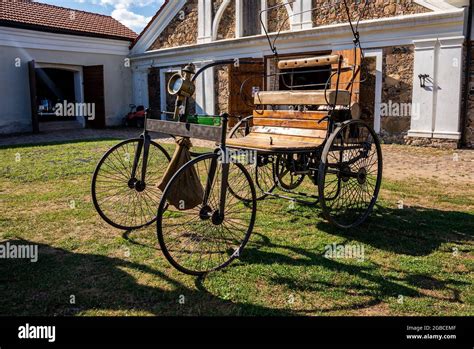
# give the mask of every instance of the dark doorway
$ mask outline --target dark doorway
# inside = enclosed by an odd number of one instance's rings
[[[94,119],[87,119],[87,126],[91,128],[105,128],[106,124],[105,119],[105,108],[104,85],[104,80],[103,65],[95,66],[83,67],[84,83],[84,99],[85,103],[94,105],[95,111]]]
[[[74,72],[67,70],[52,68],[35,68],[36,82],[36,90],[37,110],[39,122],[64,121],[71,121],[76,120],[76,115],[57,115],[55,111],[58,104],[64,105],[64,103],[76,103]]]

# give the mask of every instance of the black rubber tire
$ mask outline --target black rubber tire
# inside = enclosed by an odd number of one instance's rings
[[[331,223],[337,227],[343,229],[347,229],[357,227],[365,221],[372,211],[377,200],[382,180],[383,163],[381,145],[378,137],[374,130],[364,122],[360,120],[350,120],[343,123],[334,130],[328,139],[324,147],[318,171],[318,185],[319,199],[323,212],[324,217]],[[344,133],[353,133],[357,127],[357,134],[361,134],[359,128],[364,128],[371,140],[365,143],[370,144],[370,150],[375,144],[375,153],[361,158],[367,161],[360,165],[357,172],[363,173],[361,181],[357,178],[341,175],[341,162],[332,155],[334,162],[330,168],[334,168],[338,164],[338,170],[332,170],[339,174],[330,173],[335,176],[331,183],[328,179],[328,172],[330,160],[328,160],[330,152],[339,153],[339,157],[345,153],[340,151],[340,145],[336,145],[336,139],[340,139],[344,137]],[[374,158],[376,153],[376,178],[372,187],[368,185],[367,163],[368,159]],[[336,193],[332,197],[325,192],[326,180],[329,184],[337,181],[337,186]],[[341,196],[346,194],[350,195],[349,200],[345,199],[341,199],[346,206],[344,209],[336,205]],[[368,199],[365,203],[360,202],[356,204],[353,200]],[[344,217],[350,217],[350,213],[356,217],[344,221]],[[369,192],[362,192],[362,187],[369,188]],[[352,164],[353,167],[358,165],[358,160]],[[354,170],[348,165],[342,165],[343,166],[349,166],[351,172]],[[347,164],[350,161],[344,160]],[[370,168],[375,165],[373,162]],[[341,186],[346,186],[344,187],[341,191]],[[334,204],[336,209],[332,208]]]
[[[157,220],[157,236],[162,252],[171,265],[183,273],[195,276],[201,276],[213,271],[221,269],[227,266],[236,258],[240,257],[242,252],[252,233],[256,217],[256,207],[257,203],[255,189],[253,182],[248,172],[244,166],[240,164],[230,164],[236,166],[244,177],[249,187],[251,198],[242,204],[247,207],[251,205],[251,214],[246,231],[242,239],[233,253],[225,257],[223,262],[208,267],[203,270],[199,270],[193,269],[189,266],[184,266],[183,260],[178,260],[177,256],[180,252],[173,252],[170,247],[176,246],[176,243],[168,247],[167,238],[171,239],[171,232],[164,232],[164,227],[182,226],[178,224],[172,224],[167,221],[168,217],[164,218],[164,213],[173,206],[168,205],[167,198],[175,182],[177,182],[181,175],[201,162],[218,158],[218,154],[214,153],[208,153],[193,159],[179,169],[169,182],[164,192],[158,209]],[[181,236],[186,236],[187,240],[185,246],[188,247],[190,242],[204,243],[209,237],[201,236],[200,239],[188,237],[190,235],[199,235],[195,232],[199,222],[193,222],[193,231],[189,231],[183,232]],[[231,194],[235,199],[239,200],[237,196]],[[170,220],[177,217],[172,214]],[[228,250],[228,242],[226,241],[226,247]],[[199,204],[201,212],[203,207]],[[179,210],[176,212],[188,212]],[[207,232],[211,229],[203,229]],[[219,243],[213,242],[213,246]],[[216,170],[217,176],[220,171]],[[197,253],[195,248],[193,253]],[[198,259],[201,261],[202,255]],[[202,181],[205,179],[200,177]],[[212,220],[206,219],[210,222]]]
[[[132,230],[141,228],[150,225],[156,221],[156,216],[147,220],[145,223],[130,225],[115,221],[114,218],[109,217],[105,211],[101,207],[97,195],[97,179],[102,167],[107,159],[115,152],[119,149],[123,147],[132,143],[138,143],[140,140],[140,138],[135,138],[124,141],[116,145],[107,151],[103,156],[99,162],[94,172],[92,180],[91,189],[93,205],[100,216],[103,220],[112,226],[118,229],[125,230]],[[150,141],[150,149],[155,146],[155,150],[162,153],[164,157],[169,162],[171,158],[167,151],[160,145],[153,141]],[[158,206],[159,200],[156,202],[151,203],[156,207]],[[124,182],[124,188],[128,184]]]

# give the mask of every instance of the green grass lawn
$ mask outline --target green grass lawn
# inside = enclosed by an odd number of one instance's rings
[[[418,179],[407,181],[384,180],[379,203],[369,221],[363,227],[346,232],[335,229],[320,217],[320,210],[300,206],[290,207],[286,201],[273,199],[258,203],[257,222],[251,239],[241,258],[223,271],[213,273],[203,279],[197,279],[180,273],[170,266],[159,250],[155,226],[125,234],[101,221],[93,207],[90,196],[90,180],[96,164],[103,153],[116,141],[99,141],[43,146],[6,148],[0,149],[0,243],[39,244],[39,259],[37,263],[22,260],[0,259],[0,315],[474,315],[473,273],[474,267],[474,192],[466,184],[446,183]],[[332,244],[356,245],[364,248],[364,260],[325,258],[325,246]],[[401,200],[404,204],[403,210],[396,207]]]

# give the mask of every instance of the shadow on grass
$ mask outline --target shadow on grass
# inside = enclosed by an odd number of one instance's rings
[[[452,279],[440,280],[430,275],[414,273],[399,273],[402,277],[396,276],[399,270],[392,270],[393,273],[381,272],[382,266],[374,263],[367,265],[349,264],[325,257],[323,252],[313,252],[307,249],[279,243],[274,243],[267,237],[257,233],[260,243],[252,243],[246,248],[241,261],[249,265],[265,265],[270,266],[275,264],[292,267],[323,267],[322,279],[311,277],[292,277],[275,273],[269,277],[270,283],[282,286],[296,293],[318,293],[325,296],[335,293],[347,295],[347,304],[328,305],[323,303],[315,309],[311,307],[294,311],[301,315],[308,313],[327,313],[338,311],[363,309],[376,306],[389,298],[397,299],[401,294],[405,297],[428,297],[439,300],[462,304],[460,292],[457,287],[467,287],[469,283]],[[327,275],[345,275],[337,282],[327,281]],[[281,254],[273,251],[284,250],[291,253]],[[365,299],[354,299],[356,295]]]
[[[291,315],[283,311],[257,306],[226,301],[207,293],[187,287],[178,281],[157,270],[144,265],[100,255],[74,253],[46,245],[40,244],[38,263],[32,263],[27,260],[6,259],[0,262],[0,292],[2,299],[0,306],[0,315],[37,316],[75,315],[92,309],[92,314],[107,315],[123,315],[140,312],[157,315],[249,315]],[[138,283],[135,277],[128,270],[143,275],[142,281],[151,278],[158,278],[160,287],[153,287],[144,282]],[[32,242],[21,240],[9,240],[10,245],[30,245]],[[181,296],[185,296],[185,304],[181,305],[179,301]],[[75,296],[75,304],[70,304],[71,296]]]
[[[318,221],[317,228],[329,234],[348,238],[371,246],[375,248],[399,254],[414,256],[425,256],[436,250],[444,243],[466,243],[474,239],[474,214],[452,211],[444,211],[419,207],[413,207],[402,209],[392,209],[378,206],[364,224],[356,228],[345,230],[338,229],[323,219]]]

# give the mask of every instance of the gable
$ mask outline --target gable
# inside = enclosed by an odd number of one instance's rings
[[[142,33],[136,44],[135,51],[147,51],[198,44],[198,22],[199,0],[166,0],[150,24]],[[373,0],[368,6],[364,19],[373,19],[424,13],[433,11],[433,1],[419,0]],[[210,19],[212,23],[213,40],[231,39],[236,37],[236,0],[208,0],[211,5]],[[314,27],[348,22],[343,0],[303,0],[309,2],[314,9],[311,16]],[[266,15],[268,23],[267,28],[269,32],[285,31],[291,29],[293,4],[269,10]],[[358,2],[350,1],[352,19],[356,21],[362,5]],[[285,0],[266,0],[266,7],[270,8],[276,5],[285,3]],[[146,41],[141,37],[146,35]]]
[[[181,8],[171,21],[146,51],[196,44],[197,43],[198,23],[198,0],[188,0],[185,5]]]

